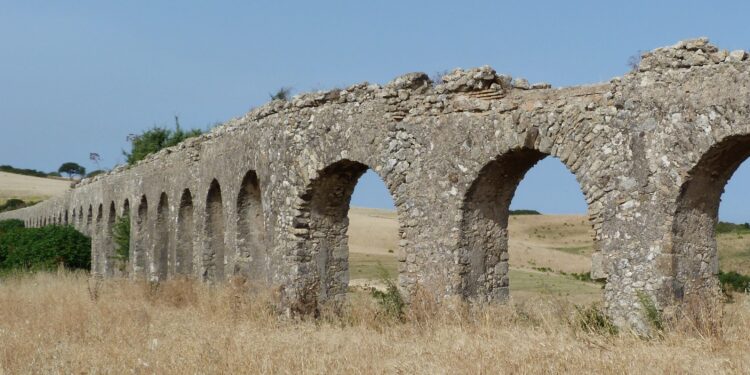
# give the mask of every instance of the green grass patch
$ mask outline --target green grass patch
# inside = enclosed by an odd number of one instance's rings
[[[518,269],[510,269],[509,274],[511,294],[516,291],[564,296],[577,295],[601,295],[601,286],[594,283],[581,281],[569,276],[551,273],[542,273],[526,271]]]
[[[397,279],[398,271],[398,261],[395,255],[381,255],[373,254],[349,253],[349,260],[350,279],[361,279],[378,280],[382,278],[382,270],[387,271],[389,278],[393,280]]]
[[[555,247],[552,249],[559,251],[575,255],[590,255],[593,251],[593,245],[584,245],[582,246],[559,247]]]
[[[716,233],[750,233],[750,223],[734,224],[736,223],[724,222],[720,221],[716,226]]]

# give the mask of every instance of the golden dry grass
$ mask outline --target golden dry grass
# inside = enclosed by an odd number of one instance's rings
[[[37,201],[46,199],[53,196],[57,196],[62,194],[70,188],[71,181],[62,179],[44,178],[16,174],[4,172],[0,172],[0,200],[4,201],[11,198],[15,198],[22,199],[26,201]]]
[[[16,277],[0,280],[0,373],[134,373],[138,374],[249,373],[317,374],[322,373],[370,374],[375,373],[431,374],[524,373],[750,373],[750,304],[744,297],[728,305],[718,333],[706,336],[686,325],[673,326],[658,338],[644,339],[626,332],[615,336],[582,328],[574,307],[557,299],[533,300],[517,305],[470,308],[466,306],[439,307],[429,303],[416,303],[403,323],[382,317],[375,302],[365,295],[355,295],[342,317],[326,316],[316,321],[299,321],[282,318],[273,312],[271,296],[253,293],[253,289],[239,283],[213,287],[187,281],[172,281],[154,289],[143,283],[120,280],[104,281],[98,288],[90,288],[85,274],[63,273]],[[98,299],[92,300],[90,290],[98,293]]]

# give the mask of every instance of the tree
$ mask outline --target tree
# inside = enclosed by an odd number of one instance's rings
[[[175,130],[155,126],[139,135],[130,134],[127,139],[131,144],[131,152],[127,152],[123,151],[123,155],[127,158],[127,162],[131,165],[151,154],[159,151],[164,148],[174,146],[188,138],[200,135],[202,131],[198,129],[187,131],[182,130],[179,123],[179,118],[175,115]]]
[[[73,162],[67,162],[62,164],[58,170],[59,173],[63,173],[67,174],[70,179],[73,175],[77,175],[83,177],[86,172],[85,168]]]

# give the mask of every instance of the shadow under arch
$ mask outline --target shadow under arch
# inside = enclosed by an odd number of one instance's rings
[[[157,208],[157,212],[154,233],[153,249],[152,253],[154,258],[153,261],[153,273],[157,279],[162,281],[167,279],[169,272],[169,236],[168,225],[169,205],[167,193],[161,192]]]
[[[483,166],[467,191],[461,206],[460,236],[458,258],[458,278],[456,287],[462,297],[468,300],[480,302],[502,302],[510,297],[508,230],[511,202],[520,183],[528,171],[540,161],[552,155],[535,149],[525,147],[511,150],[493,159]],[[596,239],[592,238],[595,253],[599,247]],[[586,197],[585,191],[576,175],[576,181]],[[565,165],[569,172],[571,167]]]
[[[681,300],[689,296],[717,296],[720,292],[717,275],[719,270],[716,236],[716,228],[721,197],[729,180],[738,168],[750,155],[750,135],[738,135],[725,138],[705,152],[697,163],[688,173],[677,197],[672,228],[671,268],[667,276],[673,277],[672,294],[676,299]]]
[[[224,236],[225,234],[225,227],[221,186],[217,180],[213,179],[208,190],[206,197],[206,233],[207,245],[204,255],[204,270],[203,279],[206,281],[223,281],[225,276],[225,267],[226,247]]]
[[[178,210],[177,239],[175,254],[175,273],[181,275],[191,275],[193,271],[194,225],[194,216],[193,199],[190,190],[186,188],[182,192],[180,199],[180,205]]]
[[[333,302],[336,306],[345,300],[348,289],[349,277],[348,215],[352,194],[360,178],[371,167],[360,162],[347,159],[343,159],[329,165],[318,172],[317,177],[311,180],[305,192],[301,197],[302,201],[298,208],[299,214],[295,217],[293,225],[298,230],[302,230],[305,250],[304,258],[309,260],[307,267],[308,272],[304,294],[301,299],[305,305],[303,313],[316,312],[324,303]],[[386,183],[390,195],[394,202],[399,202],[394,197],[393,188]],[[399,220],[399,234],[403,231]],[[386,181],[380,174],[380,180]]]
[[[259,180],[255,171],[249,170],[243,178],[237,198],[237,243],[239,259],[235,263],[235,272],[253,280],[261,279],[264,274],[264,268],[266,261],[267,249],[265,245],[265,229],[261,191]]]
[[[148,217],[148,201],[146,196],[142,195],[139,202],[134,223],[135,224],[131,230],[131,233],[136,235],[131,236],[130,247],[131,245],[131,254],[130,258],[133,265],[133,272],[135,277],[143,276],[146,272],[147,258],[147,247]]]

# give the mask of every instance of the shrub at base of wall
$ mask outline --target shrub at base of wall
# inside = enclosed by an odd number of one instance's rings
[[[0,221],[0,271],[18,270],[23,271],[49,270],[56,269],[60,264],[69,269],[90,269],[91,253],[91,240],[70,226],[47,226],[39,228],[25,228],[22,221],[17,220]]]

